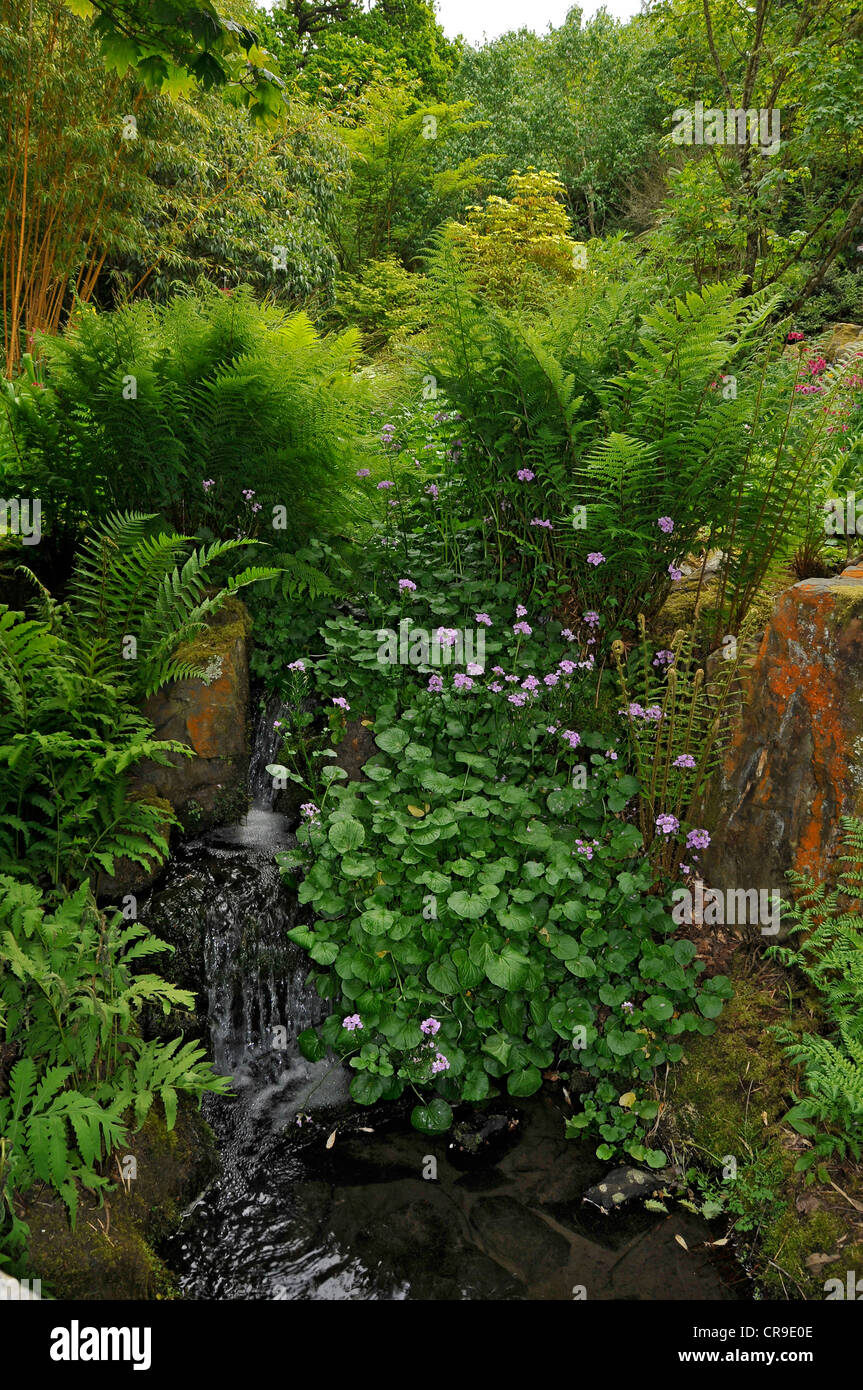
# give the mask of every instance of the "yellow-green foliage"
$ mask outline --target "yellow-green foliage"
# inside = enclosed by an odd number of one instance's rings
[[[570,219],[561,201],[564,190],[556,174],[530,168],[523,174],[514,173],[508,181],[509,199],[490,196],[483,206],[469,207],[465,224],[450,223],[446,229],[448,238],[458,247],[475,281],[492,300],[505,307],[542,300],[550,282],[559,286],[573,283],[581,272],[577,265],[578,244],[572,239]]]

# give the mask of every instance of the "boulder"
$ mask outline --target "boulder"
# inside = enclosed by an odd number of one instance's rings
[[[863,660],[863,565],[852,565],[836,577],[804,579],[779,595],[755,656],[744,666],[744,705],[733,723],[721,771],[715,779],[703,822],[716,828],[700,869],[708,883],[719,889],[779,890],[788,897],[787,871],[794,868],[824,882],[840,847],[840,817],[863,813],[863,691],[857,675]]]
[[[248,807],[247,784],[249,756],[249,684],[248,651],[251,622],[245,606],[237,599],[227,599],[203,632],[178,652],[178,657],[201,664],[203,676],[173,682],[149,697],[142,708],[154,726],[156,738],[176,740],[188,746],[196,756],[172,755],[170,767],[143,763],[135,775],[134,785],[146,786],[149,794],[170,802],[186,830],[203,829],[239,819]]]
[[[850,347],[863,348],[863,327],[853,323],[835,323],[827,326],[821,339],[821,353],[828,363],[834,363],[843,359]]]

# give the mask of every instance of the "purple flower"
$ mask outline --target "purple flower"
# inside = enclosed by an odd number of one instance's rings
[[[575,852],[582,854],[589,860],[593,860],[595,847],[598,847],[598,841],[594,840],[593,843],[577,838],[575,842],[576,848]]]
[[[367,468],[363,468],[356,471],[356,476],[360,478],[369,477],[371,474],[371,470]]]
[[[519,603],[516,608],[516,618],[522,618],[527,616],[527,608]]]
[[[655,666],[660,666],[664,667],[672,664],[675,658],[673,650],[664,649],[657,652],[652,663]]]
[[[576,663],[575,663],[568,659],[562,659],[558,664],[559,668],[564,674],[569,675],[573,674],[576,669]]]
[[[644,711],[644,719],[659,722],[662,718],[662,710],[660,706],[654,704],[648,707]]]
[[[605,562],[605,556],[600,552],[589,552],[586,558],[588,565],[597,566]]]
[[[320,810],[313,801],[301,805],[300,810],[302,815],[310,820],[320,817]]]
[[[505,675],[505,681],[509,683],[517,683],[519,679],[518,675],[513,674]]]
[[[503,686],[498,682],[492,682],[487,688],[493,693],[499,693],[503,690]]]
[[[446,647],[451,647],[455,645],[459,635],[457,630],[443,627],[439,627],[436,631],[435,636],[440,644]]]
[[[361,1018],[357,1013],[343,1018],[342,1028],[352,1032],[359,1029],[363,1029],[363,1024]]]
[[[576,731],[566,730],[562,732],[561,737],[567,742],[572,750],[577,749],[581,741],[580,736]]]
[[[675,523],[671,517],[667,516],[663,516],[658,519],[657,523],[662,532],[666,534],[670,534],[673,532]]]
[[[523,690],[531,692],[536,691],[539,687],[539,681],[535,676],[531,674],[524,679],[521,684]]]
[[[680,768],[694,769],[696,765],[696,760],[692,754],[680,754],[673,761],[673,766]]]
[[[478,663],[469,663],[466,668],[468,676],[482,676],[484,668]]]
[[[450,1069],[450,1062],[444,1055],[438,1052],[435,1059],[431,1067],[431,1072],[433,1075]]]
[[[534,472],[527,468],[518,470],[517,475],[518,480],[524,482],[530,482],[534,480],[535,476]]]
[[[522,707],[526,703],[527,697],[524,693],[516,692],[508,695],[508,702],[509,702],[518,707]]]
[[[679,581],[683,576],[682,570],[671,563],[668,567],[668,572],[673,582]]]
[[[417,586],[410,578],[403,578],[398,581],[398,587],[400,591],[416,591]]]
[[[583,622],[592,628],[598,625],[600,620],[600,614],[594,611],[587,611],[583,616]]]
[[[386,489],[391,488],[395,486],[394,482],[390,480],[383,480],[376,485],[378,490]]]
[[[433,500],[437,500],[439,496],[439,490],[437,484],[431,483],[425,488],[425,492],[431,496]]]
[[[549,520],[534,517],[530,522],[530,526],[540,528],[549,529],[553,529],[553,523]]]
[[[666,813],[657,817],[655,823],[657,828],[664,834],[669,835],[675,833],[679,828],[679,822],[675,816]]]
[[[492,626],[492,621],[489,615],[484,612],[474,614],[476,623],[485,626]]]
[[[248,503],[255,495],[255,490],[249,489],[243,489],[242,494]]]
[[[499,666],[494,666],[492,669],[493,673],[501,676],[505,675],[504,669]]]
[[[453,679],[453,684],[456,689],[462,689],[469,690],[473,688],[474,681],[468,675],[460,673],[456,673]]]
[[[434,674],[432,674],[429,678],[427,689],[430,693],[440,693],[443,689],[443,680],[441,676]]]
[[[297,671],[304,672],[306,668],[303,659],[298,659],[291,663],[289,663],[287,669],[291,671]]]
[[[514,634],[528,636],[532,634],[532,628],[525,622],[521,621],[514,624],[512,630]]]
[[[612,750],[606,750],[606,757],[614,762],[618,759],[618,755],[616,751]]]
[[[559,676],[555,673],[549,673],[544,676],[543,680],[544,684],[550,688],[557,684],[559,680]]]
[[[570,642],[574,640],[574,633],[568,628],[564,628],[561,632],[561,636],[566,640]]]
[[[429,1017],[421,1022],[419,1026],[422,1032],[428,1036],[433,1036],[437,1034],[441,1026],[440,1022],[435,1017]]]
[[[202,481],[202,487],[205,492],[209,491],[215,484],[215,480],[211,479],[207,479]]]
[[[633,1003],[629,1001],[624,1001],[621,1006],[622,1010],[624,1010],[630,1013],[634,1012],[635,1007]]]
[[[690,849],[704,849],[709,846],[711,837],[705,829],[694,829],[688,833],[686,840],[686,847]]]
[[[350,706],[344,697],[331,697],[333,705],[340,708],[346,712],[350,710]]]
[[[273,724],[273,729],[278,729],[282,727],[282,721],[276,720]]]

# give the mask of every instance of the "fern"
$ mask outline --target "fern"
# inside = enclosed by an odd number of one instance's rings
[[[812,1148],[797,1161],[797,1169],[823,1172],[823,1161],[832,1156],[859,1158],[863,1150],[863,917],[859,905],[863,888],[863,821],[845,816],[842,821],[843,841],[842,868],[832,889],[796,872],[790,874],[796,897],[785,914],[792,934],[801,938],[794,946],[776,945],[768,953],[788,967],[799,969],[821,994],[828,1036],[811,1033],[796,1034],[782,1025],[774,1029],[791,1061],[803,1071],[805,1095],[794,1096],[795,1104],[786,1118],[797,1130],[812,1140]]]

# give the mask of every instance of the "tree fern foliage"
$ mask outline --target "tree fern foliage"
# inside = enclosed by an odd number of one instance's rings
[[[794,946],[776,946],[770,951],[785,965],[799,969],[820,994],[825,1023],[823,1034],[796,1033],[784,1026],[776,1030],[790,1059],[801,1069],[802,1090],[787,1118],[794,1128],[812,1140],[812,1148],[798,1160],[797,1169],[817,1171],[830,1156],[860,1158],[863,1147],[863,912],[863,821],[846,816],[842,821],[844,853],[839,858],[844,867],[832,889],[796,872],[790,875],[796,896],[784,915],[798,941]]]
[[[37,382],[25,376],[2,393],[7,428],[0,432],[0,475],[6,495],[40,496],[48,528],[79,532],[89,519],[113,510],[156,511],[179,531],[256,534],[293,545],[319,526],[346,524],[362,505],[355,474],[360,451],[363,390],[354,369],[358,338],[353,330],[321,338],[305,313],[284,314],[258,305],[247,291],[178,295],[164,308],[142,302],[110,314],[82,307],[73,328],[38,344],[43,363]],[[284,508],[273,530],[273,507]]]

